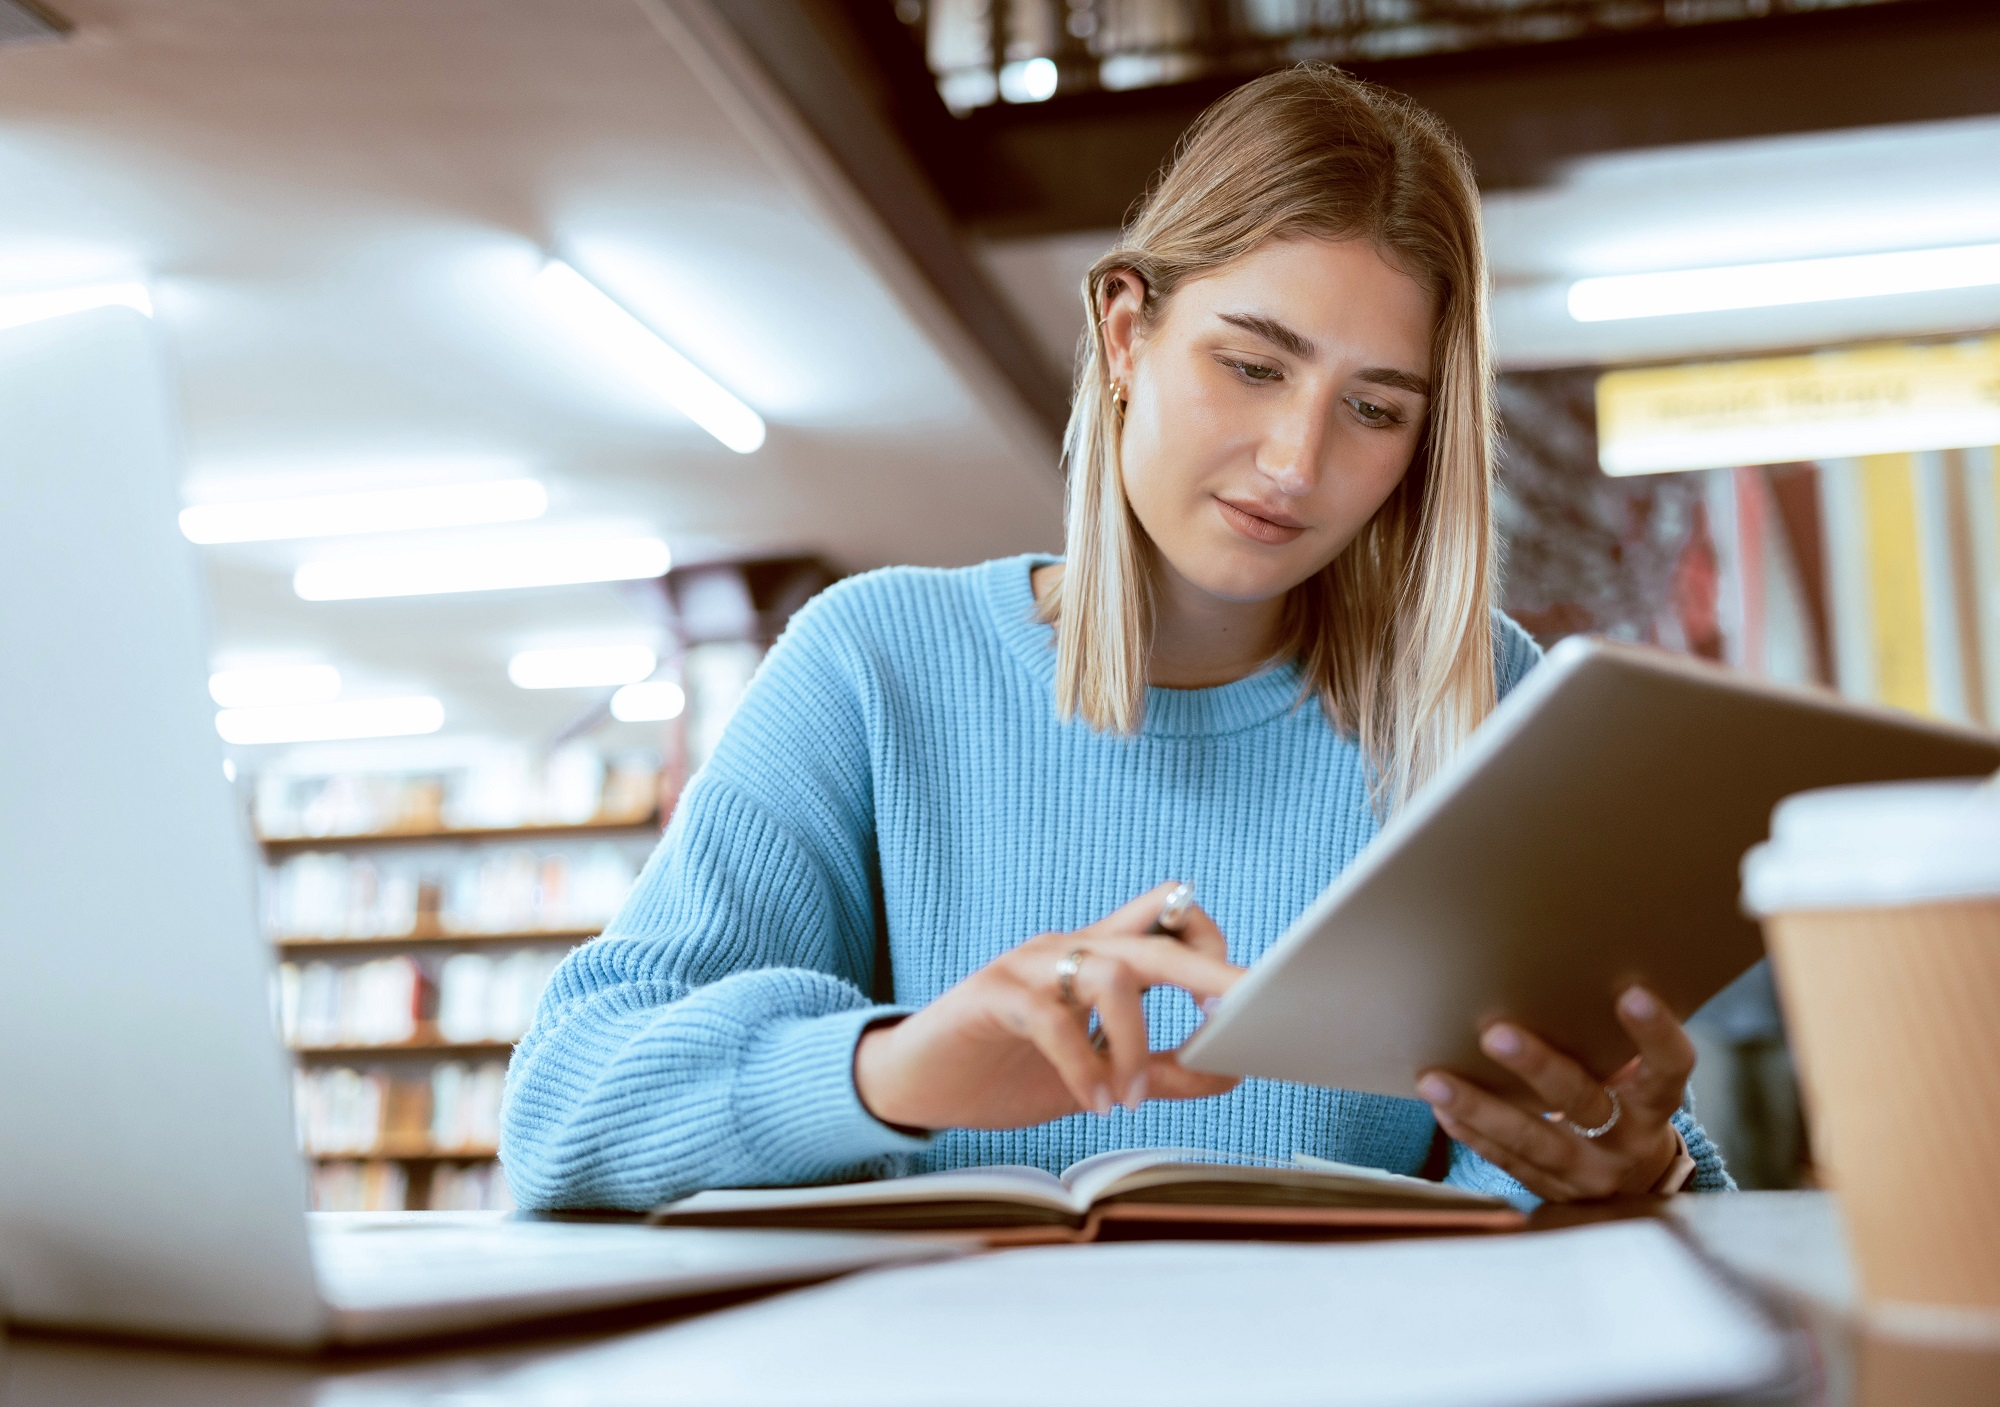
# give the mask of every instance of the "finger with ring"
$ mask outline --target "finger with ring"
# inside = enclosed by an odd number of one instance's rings
[[[1602,1088],[1610,1103],[1610,1112],[1603,1120],[1594,1126],[1588,1127],[1558,1111],[1548,1116],[1552,1119],[1561,1118],[1570,1130],[1583,1139],[1594,1141],[1610,1133],[1620,1122],[1623,1110],[1621,1101],[1616,1091],[1607,1086]]]
[[[1486,1145],[1502,1147],[1513,1157],[1575,1186],[1588,1179],[1590,1169],[1609,1153],[1601,1146],[1580,1141],[1573,1135],[1505,1099],[1442,1072],[1431,1071],[1419,1079],[1418,1090],[1441,1120],[1474,1132]]]
[[[1089,949],[1079,948],[1072,951],[1058,961],[1055,968],[1057,995],[1065,1005],[1074,1006],[1078,1003],[1074,984],[1083,963],[1090,956]]]
[[[1496,1022],[1481,1033],[1480,1044],[1484,1052],[1527,1084],[1550,1114],[1549,1122],[1564,1123],[1579,1136],[1594,1140],[1610,1132],[1620,1117],[1619,1102],[1611,1090],[1575,1060],[1547,1044],[1533,1033],[1508,1022]]]

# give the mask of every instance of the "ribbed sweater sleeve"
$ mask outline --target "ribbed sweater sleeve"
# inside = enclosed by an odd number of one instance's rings
[[[804,612],[766,659],[710,763],[687,789],[665,836],[620,914],[601,937],[571,953],[544,993],[534,1025],[511,1061],[503,1119],[503,1161],[514,1196],[523,1207],[645,1207],[707,1187],[815,1182],[896,1172],[898,1157],[928,1143],[874,1120],[858,1099],[851,1076],[852,1050],[866,1024],[896,1010],[871,1004],[877,916],[869,750],[854,642],[826,621],[841,609],[837,590]]]

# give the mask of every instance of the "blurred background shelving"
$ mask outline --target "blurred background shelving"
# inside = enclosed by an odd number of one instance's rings
[[[404,759],[309,750],[294,764],[244,768],[239,781],[264,858],[264,925],[277,954],[276,1001],[280,1029],[296,1060],[295,1103],[301,1148],[314,1160],[313,1196],[320,1209],[490,1209],[511,1205],[497,1158],[506,1062],[562,957],[601,931],[624,902],[688,776],[707,756],[768,643],[801,600],[831,575],[812,563],[704,565],[697,589],[671,578],[660,588],[669,604],[654,677],[681,689],[684,706],[652,725],[648,747],[609,713],[610,686],[583,690],[544,746],[499,739],[440,763],[419,753]],[[796,584],[760,609],[751,583],[760,575]]]
[[[255,790],[255,814],[266,859],[265,924],[277,949],[280,1026],[298,1061],[294,1100],[302,1148],[314,1159],[314,1202],[323,1209],[487,1209],[511,1205],[496,1161],[505,1061],[530,1022],[543,985],[563,956],[610,921],[659,835],[661,768],[656,754],[634,751],[607,762],[585,742],[571,741],[533,765],[511,752],[456,772],[267,779]]]

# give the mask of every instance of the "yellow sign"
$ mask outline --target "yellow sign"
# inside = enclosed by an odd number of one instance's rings
[[[2000,444],[2000,336],[1945,343],[1883,345],[1797,356],[1612,372],[1600,377],[1596,391],[1600,465],[1608,475],[1628,475]]]

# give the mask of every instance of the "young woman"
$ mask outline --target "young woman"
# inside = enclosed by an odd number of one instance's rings
[[[1206,114],[1122,241],[1087,276],[1088,329],[1069,434],[1066,557],[1005,559],[958,571],[890,569],[840,583],[801,612],[768,658],[618,919],[559,970],[510,1069],[503,1157],[523,1205],[645,1206],[710,1186],[809,1182],[1006,1161],[1059,1168],[1110,1147],[1170,1145],[1284,1159],[1298,1151],[1520,1195],[1569,1200],[1653,1189],[1729,1185],[1717,1152],[1680,1106],[1694,1054],[1672,1014],[1636,988],[1617,1007],[1641,1054],[1606,1087],[1527,1031],[1496,1025],[1484,1048],[1531,1083],[1555,1117],[1537,1118],[1441,1072],[1423,1077],[1424,1101],[1195,1074],[1173,1056],[1202,1013],[1377,832],[1379,820],[1439,769],[1538,655],[1528,637],[1490,607],[1492,417],[1478,198],[1464,155],[1439,123],[1403,100],[1315,66],[1251,82]],[[1146,936],[1174,880],[1192,881],[1201,899],[1177,941]]]

